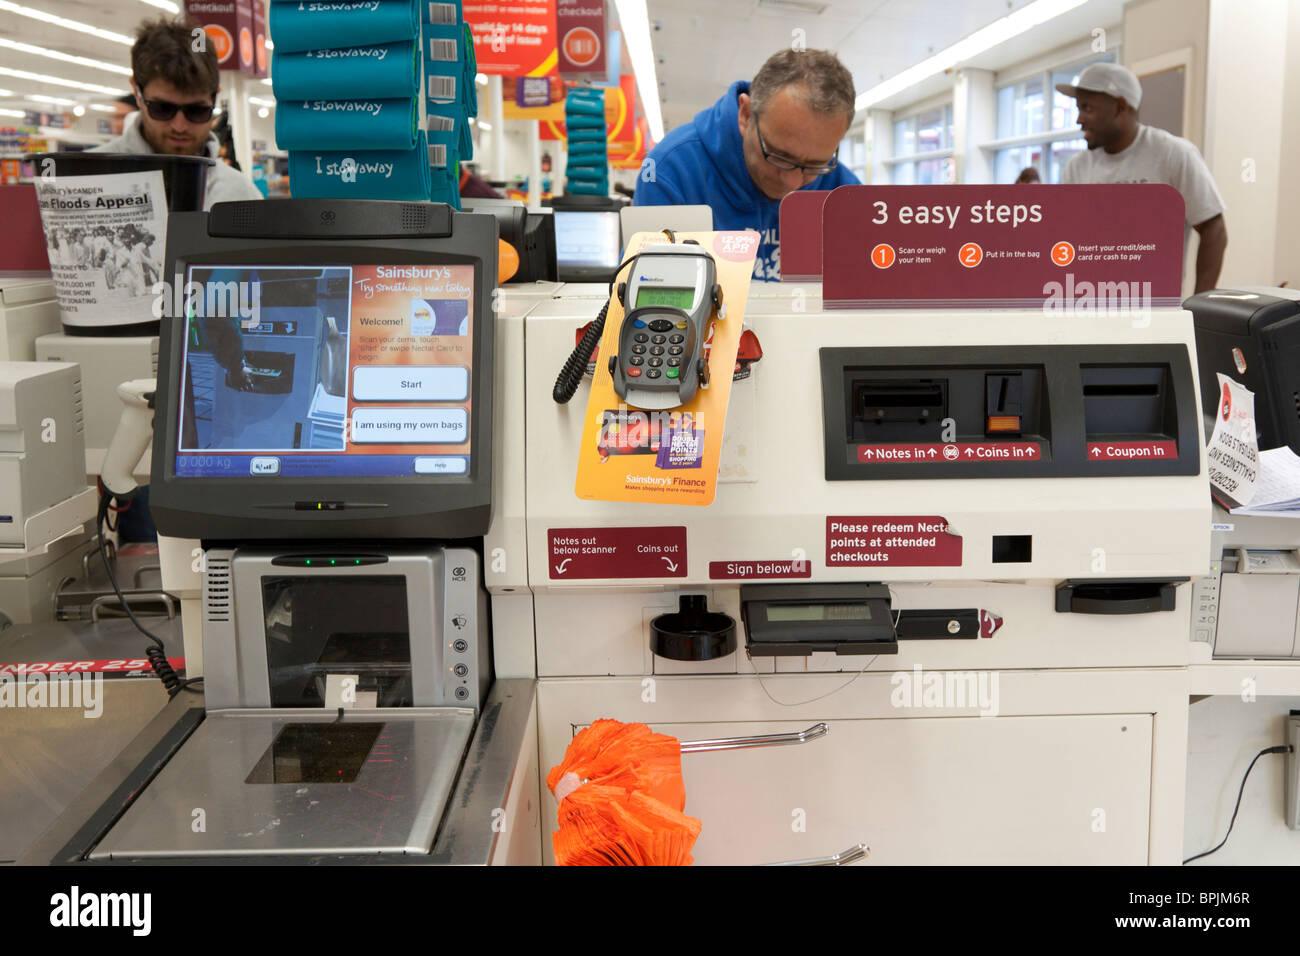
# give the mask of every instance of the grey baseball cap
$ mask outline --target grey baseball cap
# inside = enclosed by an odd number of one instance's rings
[[[1069,96],[1077,98],[1079,91],[1095,92],[1126,100],[1135,109],[1139,107],[1142,97],[1142,87],[1136,75],[1120,65],[1109,63],[1096,63],[1088,66],[1082,71],[1074,85],[1057,83],[1055,89]]]

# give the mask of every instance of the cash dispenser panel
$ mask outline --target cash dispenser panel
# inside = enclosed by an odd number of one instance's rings
[[[1140,346],[1077,346],[967,347],[959,350],[963,361],[953,362],[950,348],[824,348],[820,350],[825,432],[825,476],[827,480],[1195,475],[1198,470],[1199,439],[1191,368],[1186,346],[1156,344]]]

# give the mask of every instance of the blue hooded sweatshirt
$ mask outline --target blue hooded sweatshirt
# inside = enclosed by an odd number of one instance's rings
[[[752,276],[757,280],[774,281],[780,279],[779,222],[780,201],[767,198],[755,185],[744,162],[742,140],[738,124],[738,96],[749,91],[750,83],[738,81],[711,107],[698,113],[692,122],[673,129],[651,153],[653,181],[646,181],[644,175],[637,180],[634,205],[667,205],[700,204],[712,207],[715,230],[755,229],[762,236]],[[842,185],[859,184],[859,180],[842,165],[801,188],[808,190],[830,190]]]

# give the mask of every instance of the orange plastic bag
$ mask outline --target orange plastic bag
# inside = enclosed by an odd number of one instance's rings
[[[700,820],[684,815],[685,795],[680,768],[680,744],[675,737],[654,733],[645,724],[626,724],[613,720],[599,720],[574,737],[562,762],[549,772],[546,783],[559,802],[559,829],[552,835],[556,861],[560,865],[691,865],[691,850],[702,826]]]

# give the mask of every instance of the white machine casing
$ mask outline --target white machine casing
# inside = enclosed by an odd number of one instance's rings
[[[558,764],[575,730],[601,717],[643,722],[682,739],[782,732],[828,721],[828,737],[802,746],[684,757],[688,813],[704,821],[695,862],[741,864],[813,857],[862,842],[872,844],[874,863],[1173,863],[1182,851],[1190,587],[1178,585],[1174,610],[1125,616],[1058,613],[1055,586],[1067,579],[1189,578],[1203,574],[1210,560],[1204,448],[1180,449],[1196,458],[1196,473],[1176,476],[829,481],[825,478],[819,348],[947,348],[956,363],[965,347],[1105,345],[1140,355],[1143,345],[1180,346],[1195,369],[1192,321],[1183,310],[1091,315],[1069,321],[1035,312],[822,311],[819,286],[753,285],[745,317],[767,356],[732,389],[715,501],[705,508],[580,500],[574,490],[587,388],[565,407],[554,404],[550,388],[580,326],[600,309],[604,288],[567,285],[552,299],[518,300],[498,318],[497,439],[507,451],[526,448],[526,533],[521,533],[518,468],[506,466],[486,549],[497,677],[537,676],[540,772]],[[901,641],[897,656],[748,658],[739,606],[742,581],[710,578],[713,561],[811,561],[811,582],[882,582],[889,586],[894,609],[981,608],[1004,621],[990,639]],[[548,528],[685,526],[687,577],[669,579],[567,580],[550,568]],[[957,567],[826,567],[826,519],[830,515],[942,515],[965,544]],[[657,657],[650,651],[650,621],[677,608],[679,595],[703,593],[710,609],[736,619],[740,650],[719,660],[685,663]],[[992,701],[938,699],[906,689],[932,671],[992,689]],[[992,562],[993,535],[1032,536],[1032,560],[1012,565]],[[519,601],[521,539],[525,537],[531,609]],[[556,801],[542,790],[542,829],[554,829]]]
[[[27,520],[85,492],[84,446],[81,371],[77,364],[62,362],[0,362],[0,548],[24,549],[28,542]]]

